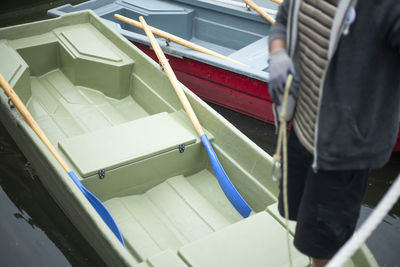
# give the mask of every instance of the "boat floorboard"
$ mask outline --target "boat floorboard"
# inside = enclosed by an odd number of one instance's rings
[[[185,245],[215,232],[240,220],[241,217],[226,198],[213,174],[207,170],[203,170],[195,174],[187,177],[180,175],[171,178],[149,190],[145,194],[120,197],[107,200],[105,204],[115,219],[123,234],[128,248],[132,250],[140,262],[165,250],[176,250]]]
[[[27,104],[28,109],[54,145],[61,139],[94,131],[144,117],[149,115],[130,95],[120,100],[108,97],[98,91],[88,88],[80,86],[75,86],[59,68],[39,77],[31,76],[31,85],[32,95]]]

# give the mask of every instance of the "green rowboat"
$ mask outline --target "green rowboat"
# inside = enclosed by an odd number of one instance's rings
[[[181,105],[166,75],[156,63],[109,27],[91,11],[67,14],[55,19],[0,29],[0,72],[14,89],[56,149],[77,175],[81,183],[105,205],[117,223],[125,242],[125,248],[86,198],[25,121],[3,91],[0,92],[0,119],[37,172],[42,182],[55,200],[72,222],[109,266],[275,266],[289,266],[285,229],[282,218],[277,213],[277,186],[269,176],[272,165],[272,158],[184,86],[184,91],[204,128],[221,163],[232,182],[253,210],[248,218],[242,218],[223,193],[214,174],[206,151]],[[368,248],[362,247],[345,266],[378,266]],[[293,266],[305,266],[309,260],[292,247]]]

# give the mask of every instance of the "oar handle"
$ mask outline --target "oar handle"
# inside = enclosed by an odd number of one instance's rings
[[[277,4],[281,5],[283,2],[283,0],[269,0]]]
[[[11,100],[30,126],[57,160],[67,173],[71,171],[67,164],[60,155],[39,126],[30,113],[18,96],[0,72],[0,85],[4,90],[7,95]]]
[[[275,22],[275,19],[273,18],[263,10],[255,3],[251,0],[241,0],[244,2],[258,13],[268,21],[272,24],[276,23]]]
[[[211,50],[191,42],[179,37],[151,26],[148,26],[151,32],[154,34],[167,39],[167,38],[171,41],[199,52],[201,52],[215,57],[235,63],[244,66],[249,66],[236,60],[230,58]],[[114,17],[119,20],[136,27],[142,29],[144,29],[141,23],[137,21],[118,14],[114,14]]]
[[[171,67],[168,62],[168,61],[155,38],[146,22],[142,16],[140,16],[139,19],[143,26],[143,28],[162,66],[170,81],[173,86],[176,93],[183,106],[194,126],[199,136],[201,136],[205,133],[187,98],[184,92]]]

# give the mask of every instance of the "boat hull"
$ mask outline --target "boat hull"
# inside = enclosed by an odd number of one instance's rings
[[[261,120],[273,124],[274,118],[272,110],[272,102],[268,92],[268,86],[267,82],[263,81],[240,74],[185,57],[181,57],[167,54],[167,57],[171,66],[174,70],[180,82],[187,86],[193,92],[204,100]],[[146,45],[137,42],[131,41],[134,45],[140,49],[154,60],[157,61],[157,58],[153,50]]]
[[[109,27],[92,12],[85,11],[66,15],[56,19],[0,29],[0,71],[18,94],[49,139],[86,188],[92,192],[110,211],[122,233],[126,246],[122,245],[74,183],[13,106],[4,93],[0,93],[0,119],[37,172],[45,187],[77,228],[109,266],[166,266],[207,266],[287,266],[286,249],[286,232],[283,220],[278,214],[277,203],[278,186],[268,176],[272,168],[272,158],[245,136],[186,87],[183,88],[229,178],[254,212],[244,220],[225,196],[214,174],[206,151],[165,74],[154,61]],[[377,266],[368,249],[364,247],[351,259],[357,266]],[[294,265],[305,265],[309,260],[292,247]],[[294,225],[290,224],[290,232],[294,232]],[[206,250],[209,256],[202,256]]]

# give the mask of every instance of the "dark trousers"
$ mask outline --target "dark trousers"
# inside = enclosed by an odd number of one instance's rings
[[[289,219],[297,221],[294,244],[297,249],[304,254],[314,258],[321,258],[326,259],[331,258],[350,237],[354,231],[367,185],[369,170],[328,171],[320,170],[316,172],[312,169],[313,155],[305,149],[298,139],[293,129],[289,135],[288,146],[288,197]],[[283,194],[281,181],[278,208],[281,215],[284,216]]]

